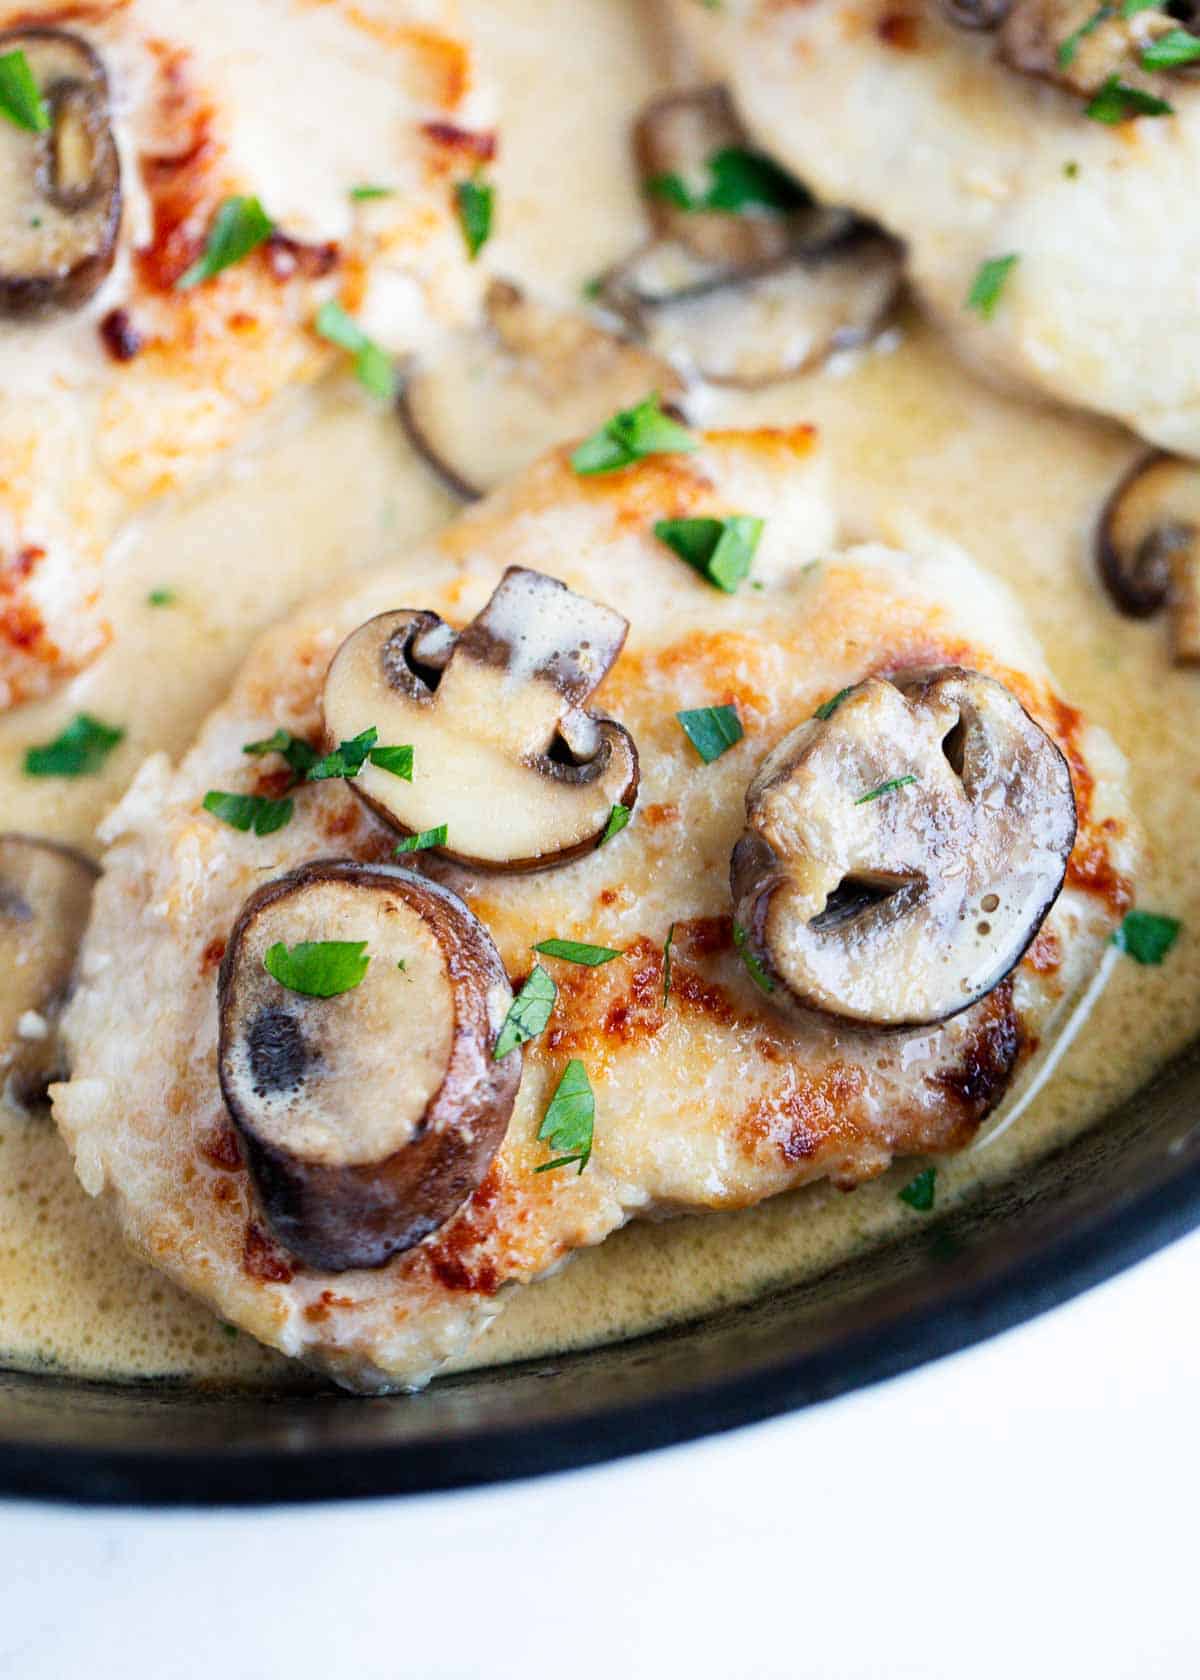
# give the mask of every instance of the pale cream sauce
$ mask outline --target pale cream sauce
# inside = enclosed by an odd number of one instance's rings
[[[1200,679],[1168,667],[1163,626],[1118,619],[1097,590],[1086,543],[1098,503],[1137,445],[1109,427],[998,398],[967,377],[926,329],[909,319],[879,347],[842,365],[764,393],[714,396],[707,418],[722,424],[807,420],[820,425],[832,455],[844,531],[902,543],[944,532],[1017,588],[1064,693],[1113,734],[1131,760],[1133,797],[1150,837],[1140,902],[1182,918],[1185,933],[1161,970],[1120,961],[1053,1079],[996,1143],[939,1163],[939,1207],[1014,1169],[1081,1127],[1138,1084],[1194,1034],[1200,1013],[1200,873],[1194,866]],[[352,387],[338,383],[304,400],[271,451],[227,475],[220,487],[147,517],[130,537],[111,604],[120,633],[108,653],[61,694],[0,721],[0,825],[88,843],[91,830],[151,747],[180,754],[260,628],[338,571],[391,558],[450,514],[453,505],[403,443],[396,425]],[[662,59],[636,0],[584,0],[550,13],[538,0],[476,0],[474,21],[503,98],[495,268],[569,303],[585,281],[635,245],[645,228],[627,152],[628,116],[656,87]],[[129,1255],[74,1180],[67,1154],[48,1120],[0,1117],[0,1345],[9,1363],[131,1376],[172,1373],[210,1380],[303,1380],[302,1373],[223,1325]],[[547,1281],[518,1295],[462,1363],[481,1364],[617,1337],[746,1297],[779,1280],[816,1272],[918,1217],[895,1196],[915,1167],[906,1164],[849,1196],[820,1185],[741,1213],[630,1227]],[[35,782],[20,774],[24,747],[48,739],[81,708],[124,726],[128,736],[99,777]],[[175,591],[174,605],[153,608],[145,598],[156,587]]]

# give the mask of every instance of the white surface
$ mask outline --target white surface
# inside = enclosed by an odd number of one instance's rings
[[[552,1676],[564,1680],[628,1675],[952,1680],[1191,1680],[1200,1670],[1194,1530],[1200,1373],[1200,1233],[1061,1310],[959,1356],[846,1400],[721,1439],[575,1475],[472,1494],[272,1513],[153,1515],[0,1505],[0,1675],[39,1677],[267,1680]]]

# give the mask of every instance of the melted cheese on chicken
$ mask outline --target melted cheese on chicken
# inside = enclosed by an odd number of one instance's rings
[[[55,1114],[85,1189],[107,1201],[134,1250],[261,1340],[364,1390],[418,1386],[496,1317],[511,1286],[534,1281],[637,1215],[742,1207],[821,1176],[849,1185],[881,1173],[895,1155],[956,1149],[966,1142],[1096,958],[1127,901],[1134,853],[1117,750],[1057,696],[1011,599],[953,547],[914,557],[875,545],[837,552],[823,454],[809,429],[709,434],[701,451],[590,480],[575,477],[562,454],[548,459],[403,561],[318,600],[264,638],[178,770],[152,757],[103,830],[111,848],[65,1029],[74,1077],[54,1092]],[[280,769],[241,750],[279,727],[317,740],[324,673],[341,640],[369,616],[396,607],[428,607],[460,626],[481,609],[507,565],[537,567],[629,616],[629,640],[595,700],[634,734],[641,760],[641,792],[632,825],[587,858],[545,874],[506,877],[470,872],[424,852],[405,860],[458,891],[492,934],[514,982],[530,971],[532,943],[554,935],[617,947],[625,954],[600,969],[554,964],[559,997],[548,1031],[525,1049],[522,1085],[505,1141],[484,1182],[444,1227],[379,1270],[322,1274],[302,1267],[271,1239],[218,1091],[216,971],[241,902],[262,881],[316,856],[387,858],[394,841],[342,782],[298,788],[291,823],[264,839],[234,831],[200,809],[209,788],[279,792]],[[948,661],[974,666],[1005,681],[1066,751],[1081,822],[1065,890],[1013,980],[945,1025],[877,1036],[781,1015],[756,987],[732,945],[728,855],[742,828],[744,788],[764,754],[829,695],[872,672]],[[752,588],[721,596],[651,536],[653,519],[749,510],[766,517]],[[549,1155],[536,1130],[568,1058],[583,1059],[596,1095],[595,1149],[586,1171],[535,1172]],[[673,715],[686,707],[735,703],[746,736],[715,762],[702,766]],[[671,990],[664,1000],[664,941],[673,923]]]
[[[1191,203],[1200,163],[1200,93],[1188,73],[1159,79],[1175,113],[1111,125],[1085,117],[1085,96],[1035,79],[1002,62],[995,34],[953,26],[934,0],[729,0],[709,9],[696,0],[670,0],[673,15],[708,73],[728,82],[744,120],[757,138],[827,203],[845,205],[875,219],[906,242],[909,274],[922,300],[970,363],[995,379],[1114,417],[1165,448],[1200,455],[1200,357]],[[968,293],[983,262],[1016,256],[990,319],[966,307]],[[1083,4],[1079,22],[1100,14]]]
[[[328,0],[225,0],[199,7],[191,0],[98,0],[83,8],[46,2],[0,7],[0,26],[51,24],[82,33],[100,55],[107,75],[125,199],[119,249],[111,275],[82,309],[0,323],[0,709],[38,694],[88,662],[110,636],[103,603],[103,571],[117,531],[146,502],[191,484],[275,419],[283,393],[310,385],[342,355],[311,329],[319,302],[335,295],[381,345],[398,356],[473,313],[478,291],[455,210],[454,185],[492,157],[495,134],[453,0]],[[261,249],[206,284],[179,291],[176,283],[200,254],[218,205],[233,194],[258,196],[278,231]],[[384,195],[356,202],[352,187],[383,187]]]

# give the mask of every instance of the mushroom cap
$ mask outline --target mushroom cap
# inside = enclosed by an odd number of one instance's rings
[[[0,213],[3,219],[3,255],[0,259],[0,313],[19,316],[51,307],[77,307],[88,299],[107,275],[114,259],[122,201],[118,153],[110,124],[108,85],[102,62],[87,41],[71,32],[48,28],[10,30],[0,35],[0,53],[23,51],[47,109],[51,126],[38,134],[9,121],[0,122]]]
[[[509,568],[481,614],[458,634],[435,614],[404,610],[377,615],[347,638],[329,666],[323,700],[326,733],[332,743],[375,725],[382,743],[413,746],[412,781],[406,781],[369,762],[349,785],[385,821],[404,835],[447,825],[446,855],[480,868],[526,870],[556,866],[600,843],[614,804],[635,804],[639,765],[633,740],[618,722],[581,709],[621,651],[629,625],[619,613],[576,595],[555,579],[525,568]]]
[[[35,836],[0,834],[0,969],[5,977],[0,990],[0,1086],[23,1104],[43,1098],[47,1084],[65,1071],[54,1025],[66,998],[89,912],[92,891],[98,872],[93,862],[71,848]]]
[[[1135,461],[1116,486],[1104,506],[1097,526],[1095,547],[1098,570],[1112,601],[1125,615],[1137,618],[1152,616],[1167,603],[1171,587],[1172,556],[1179,550],[1196,548],[1200,530],[1200,471],[1194,462],[1154,450]]]
[[[1017,964],[1059,893],[1075,835],[1076,812],[1069,770],[1061,752],[1001,683],[975,672],[950,667],[867,680],[788,735],[765,760],[746,793],[747,830],[733,851],[731,878],[736,917],[756,958],[784,996],[804,1007],[863,1024],[891,1027],[929,1025],[963,1010],[994,988]]]
[[[496,1061],[490,1052],[513,995],[501,962],[486,930],[453,892],[408,870],[333,860],[313,862],[268,883],[247,899],[234,928],[221,966],[219,1068],[222,1093],[240,1136],[268,1220],[283,1245],[307,1263],[328,1271],[381,1265],[441,1226],[480,1183],[505,1133],[520,1080],[520,1056]],[[334,996],[314,997],[286,988],[263,965],[271,946],[330,941],[366,942],[369,961],[362,982]]]

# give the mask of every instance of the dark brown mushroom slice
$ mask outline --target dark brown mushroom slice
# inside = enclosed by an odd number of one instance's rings
[[[768,755],[746,793],[747,830],[733,851],[731,875],[736,921],[779,1000],[863,1026],[891,1028],[932,1025],[976,1003],[1010,973],[1038,931],[1061,888],[1077,827],[1070,773],[1062,753],[1007,689],[977,672],[947,667],[868,680],[851,689],[825,717],[818,715],[800,725]]]
[[[1171,615],[1174,662],[1191,665],[1200,660],[1200,643],[1196,631],[1200,569],[1200,468],[1193,462],[1161,452],[1151,452],[1134,463],[1108,498],[1097,526],[1095,548],[1098,570],[1111,599],[1122,613],[1133,618],[1147,618],[1166,608]]]
[[[577,313],[558,310],[531,298],[509,282],[497,280],[490,285],[485,300],[486,326],[455,336],[432,363],[416,369],[404,383],[397,408],[411,442],[455,493],[469,499],[482,495],[567,438],[586,435],[617,411],[633,405],[655,389],[665,401],[678,401],[684,387],[675,370],[647,349]]]
[[[683,246],[655,242],[608,274],[600,295],[627,319],[651,351],[691,368],[711,383],[755,389],[815,366],[833,352],[863,343],[879,330],[896,301],[903,275],[903,246],[878,229],[835,211],[827,212],[825,241],[803,246],[769,264],[747,270],[705,269]]]
[[[0,835],[0,973],[0,1088],[24,1107],[43,1100],[47,1085],[67,1072],[57,1033],[57,1019],[69,990],[79,946],[87,921],[97,870],[88,858],[70,848],[42,838],[17,834]]]
[[[1155,78],[1147,76],[1141,65],[1141,52],[1155,40],[1179,25],[1165,10],[1150,8],[1127,15],[1121,4],[1102,9],[1090,0],[1014,0],[1000,29],[998,45],[1000,57],[1014,70],[1050,82],[1082,97],[1092,97],[1113,75],[1152,87]]]
[[[53,307],[78,308],[96,291],[113,265],[120,222],[122,197],[118,154],[111,126],[107,77],[94,49],[78,35],[58,29],[16,29],[0,34],[0,53],[23,52],[45,103],[51,126],[38,134],[5,120],[0,126],[0,313],[18,317]]]
[[[480,615],[456,635],[436,614],[402,609],[376,616],[350,635],[329,665],[323,700],[326,735],[332,744],[375,726],[380,744],[413,746],[411,783],[369,762],[348,785],[387,823],[404,835],[447,826],[446,855],[477,868],[526,871],[558,866],[600,844],[615,804],[633,808],[638,784],[638,753],[626,729],[611,719],[583,708],[620,653],[629,625],[619,613],[573,593],[557,580],[525,568],[509,568]]]
[[[941,10],[949,21],[960,28],[984,32],[995,30],[1003,23],[1012,7],[1013,0],[941,0]]]
[[[279,1241],[302,1262],[325,1272],[381,1266],[443,1225],[481,1183],[507,1129],[522,1072],[519,1054],[495,1060],[492,1051],[513,995],[490,935],[462,901],[446,888],[405,869],[332,860],[312,862],[259,888],[244,905],[232,932],[219,974],[219,1078],[267,1220]],[[312,996],[287,988],[266,971],[263,960],[273,945],[365,940],[368,966],[362,982],[335,996]]]

